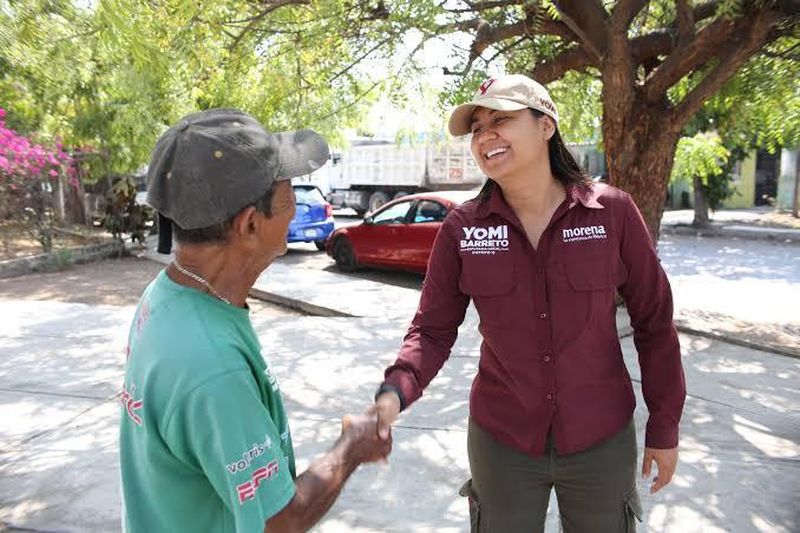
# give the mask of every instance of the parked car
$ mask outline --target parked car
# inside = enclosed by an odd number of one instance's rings
[[[328,240],[326,251],[335,261],[338,268],[344,271],[352,271],[362,266],[370,266],[425,273],[434,240],[447,214],[463,202],[476,196],[476,191],[443,191],[413,194],[391,201],[367,216],[361,224],[337,229]]]
[[[296,214],[289,226],[287,242],[313,242],[319,251],[325,250],[325,244],[327,239],[334,230],[333,210],[331,205],[327,202],[319,189],[315,185],[299,184],[293,186],[296,199]]]

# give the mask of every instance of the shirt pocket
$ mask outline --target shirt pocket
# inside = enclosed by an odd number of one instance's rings
[[[584,259],[580,262],[560,263],[553,263],[550,287],[550,301],[554,324],[553,330],[557,343],[573,340],[596,329],[598,322],[614,305],[614,296],[616,288],[621,282],[620,269],[606,257]]]
[[[515,309],[519,306],[515,296],[515,273],[513,264],[499,266],[476,261],[475,264],[465,264],[462,269],[459,285],[461,292],[471,297],[479,314],[481,324],[489,325],[495,327],[511,327],[514,321]]]

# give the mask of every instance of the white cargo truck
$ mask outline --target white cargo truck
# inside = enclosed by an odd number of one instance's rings
[[[416,145],[378,144],[354,145],[341,154],[341,167],[339,172],[334,167],[326,174],[331,183],[328,199],[334,206],[351,208],[361,215],[369,211],[373,211],[391,199],[421,191],[478,189],[486,179],[472,157],[468,141],[456,140],[449,143]]]
[[[333,153],[325,166],[307,177],[293,180],[313,183],[319,187],[330,203],[339,208],[352,208],[360,215],[375,210],[388,201],[401,196],[423,191],[452,190],[477,190],[486,180],[472,156],[468,139],[464,138],[438,144],[400,145],[388,142],[354,143],[344,153]],[[578,163],[595,179],[599,179],[605,172],[604,156],[593,143],[567,145]]]

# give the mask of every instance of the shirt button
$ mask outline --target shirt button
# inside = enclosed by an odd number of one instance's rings
[[[549,363],[551,359],[549,355],[545,355],[543,358],[543,360],[545,363]]]
[[[546,319],[547,317],[547,313],[540,313],[539,318],[542,319]]]
[[[547,394],[547,400],[551,400],[553,399],[553,395],[551,394]]]

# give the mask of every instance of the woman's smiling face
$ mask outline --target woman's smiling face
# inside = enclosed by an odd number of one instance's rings
[[[548,117],[536,118],[529,108],[516,111],[499,111],[483,107],[476,107],[472,115],[471,132],[471,151],[481,170],[489,177],[502,184],[504,180],[521,175],[543,157],[547,157],[548,141],[554,129]]]

